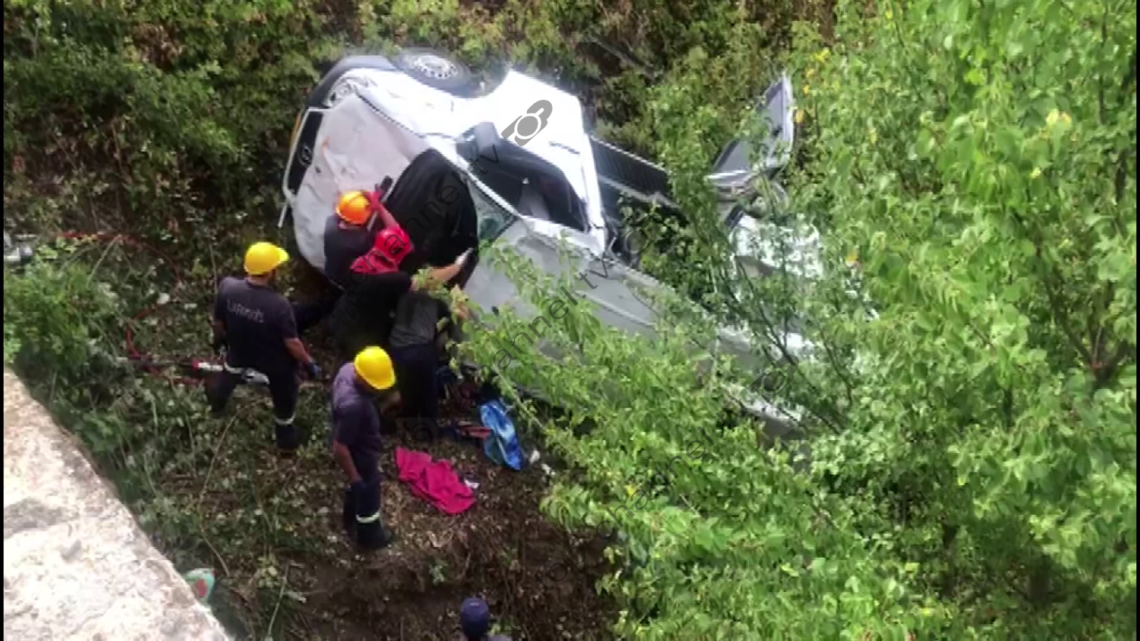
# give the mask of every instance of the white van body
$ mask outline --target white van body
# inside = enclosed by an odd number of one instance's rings
[[[341,193],[370,188],[386,175],[398,185],[401,175],[418,155],[431,148],[439,152],[463,176],[477,208],[479,240],[511,246],[550,275],[562,275],[568,268],[588,275],[589,282],[577,280],[576,292],[593,303],[603,324],[652,337],[657,316],[636,290],[665,288],[661,283],[617,259],[609,251],[612,232],[608,234],[591,140],[584,128],[582,107],[577,97],[522,73],[510,71],[493,92],[467,99],[427,86],[376,56],[367,56],[368,65],[353,66],[354,57],[342,60],[313,96],[298,119],[282,184],[286,202],[278,226],[291,217],[298,248],[305,260],[323,273],[324,264],[323,233]],[[509,202],[479,179],[478,159],[472,160],[461,151],[473,127],[490,122],[496,131],[505,131],[541,100],[551,105],[547,125],[517,145],[559,169],[579,199],[586,216],[583,230],[520,214],[520,202]],[[484,312],[510,304],[525,318],[536,313],[504,275],[480,262],[463,285],[466,293]],[[765,419],[777,434],[786,434],[799,419],[799,411],[774,408],[750,390],[740,390],[752,413]],[[740,331],[724,328],[715,350],[733,354],[749,366],[762,369],[767,360],[751,346]],[[716,175],[717,188],[735,185],[747,172],[736,168]],[[785,341],[796,356],[807,356],[811,347],[797,335],[789,334]],[[570,268],[561,262],[559,246],[564,241],[578,259]],[[755,244],[756,227],[749,223],[736,234],[750,237],[740,245]],[[775,151],[765,158],[764,171],[787,160]],[[778,86],[790,92],[790,83],[783,77]],[[790,144],[790,127],[779,133]],[[790,113],[777,116],[790,124]],[[517,137],[501,143],[515,145]]]

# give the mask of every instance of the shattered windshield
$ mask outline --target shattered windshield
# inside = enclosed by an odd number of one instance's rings
[[[476,179],[469,177],[469,189],[475,206],[477,221],[477,236],[480,243],[493,240],[515,221],[516,215],[501,204],[489,194],[487,188]]]

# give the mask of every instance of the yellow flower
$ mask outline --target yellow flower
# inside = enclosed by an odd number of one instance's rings
[[[875,129],[871,129],[870,132],[869,136],[869,140],[871,144],[875,144],[877,141],[877,132]]]
[[[805,118],[804,110],[800,109],[796,111],[794,119],[796,124],[802,124]]]
[[[803,87],[803,93],[805,96],[810,95],[810,85],[806,84]]]
[[[825,48],[821,50],[814,56],[817,61],[821,63],[825,61],[830,54],[829,48]]]
[[[1070,115],[1064,112],[1061,113],[1061,118],[1067,126],[1071,124],[1071,119]]]
[[[810,79],[814,77],[816,73],[816,69],[813,67],[811,67],[806,70],[805,76]]]
[[[889,9],[887,9],[885,13],[885,18],[889,21],[893,19],[893,12]]]
[[[848,266],[854,266],[858,261],[859,255],[857,249],[852,249],[845,258],[845,261]]]
[[[1030,176],[1031,179],[1036,179],[1040,177],[1042,173],[1042,172],[1040,168],[1034,168],[1031,173]]]
[[[1057,109],[1053,109],[1048,113],[1046,120],[1046,124],[1049,126],[1053,126],[1057,122],[1060,117],[1060,113]]]

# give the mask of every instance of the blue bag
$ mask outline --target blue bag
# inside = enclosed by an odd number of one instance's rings
[[[485,439],[484,450],[486,456],[496,463],[518,471],[523,468],[525,459],[514,427],[501,401],[495,400],[480,405],[480,415],[484,426],[491,430],[491,434]]]

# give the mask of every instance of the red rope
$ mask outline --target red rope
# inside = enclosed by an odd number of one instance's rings
[[[178,289],[184,283],[181,274],[173,260],[166,254],[151,245],[122,234],[114,234],[103,232],[90,233],[78,232],[62,232],[57,235],[61,238],[77,240],[118,241],[144,250],[156,255],[168,265],[175,278],[174,289]],[[156,311],[161,305],[156,303],[143,309],[128,320],[125,331],[125,344],[128,359],[142,363],[142,369],[153,375],[163,377],[169,381],[192,385],[200,383],[201,381],[184,377],[172,377],[164,376],[160,370],[152,365],[146,363],[148,355],[138,350],[134,343],[134,337],[131,323],[141,321]]]
[[[143,370],[152,375],[163,378],[168,381],[191,385],[202,384],[201,380],[184,377],[175,377],[167,376],[149,361],[148,355],[138,350],[134,344],[131,323],[141,321],[162,306],[156,303],[134,315],[126,324],[125,337],[125,345],[128,353],[126,358],[140,363]],[[175,277],[174,289],[181,287],[184,281],[181,274],[173,260],[163,252],[148,244],[122,234],[70,232],[61,232],[58,237],[70,239],[88,239],[113,242],[119,240],[129,245],[151,252],[166,262]],[[190,358],[189,365],[192,369],[196,369],[196,364],[204,362],[217,362],[218,359],[200,359]]]

